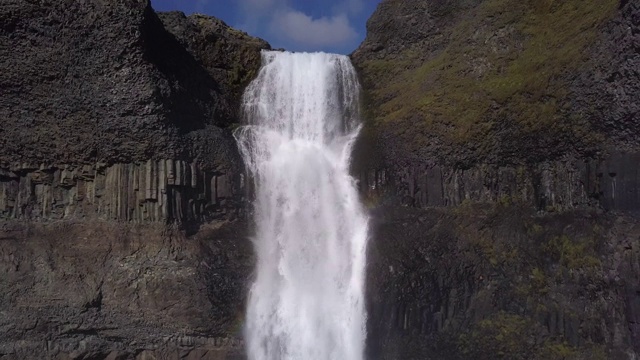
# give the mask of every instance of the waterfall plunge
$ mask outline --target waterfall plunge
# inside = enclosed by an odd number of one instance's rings
[[[244,95],[244,110],[248,125],[237,130],[235,135],[247,167],[255,183],[255,211],[256,235],[254,241],[257,258],[256,278],[249,295],[246,323],[247,350],[250,360],[362,360],[365,339],[364,278],[367,219],[360,204],[354,181],[348,174],[351,146],[358,132],[359,124],[358,110],[359,87],[354,69],[346,56],[318,53],[262,52],[263,66],[258,76],[249,86]]]

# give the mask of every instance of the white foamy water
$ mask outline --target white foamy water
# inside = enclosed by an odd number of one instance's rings
[[[359,87],[354,69],[346,56],[318,53],[262,52],[263,66],[258,76],[249,86],[244,95],[244,111],[248,125],[237,130],[235,135],[248,170],[255,183],[254,215],[256,224],[255,247],[257,258],[256,279],[250,290],[246,320],[246,338],[248,355],[250,360],[362,360],[365,337],[364,276],[367,220],[360,203],[353,179],[348,172],[351,147],[359,128],[358,108]]]

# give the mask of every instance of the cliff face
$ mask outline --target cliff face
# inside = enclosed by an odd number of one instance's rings
[[[370,357],[374,359],[569,359],[633,359],[640,351],[637,311],[640,301],[637,294],[640,193],[638,128],[640,117],[635,99],[640,98],[640,58],[637,53],[640,40],[640,4],[636,1],[512,1],[508,0],[440,1],[384,0],[369,21],[367,39],[352,55],[365,89],[366,126],[356,152],[355,168],[374,218],[368,275]]]
[[[2,127],[1,160],[4,166],[20,163],[40,165],[83,163],[125,163],[155,159],[197,160],[207,169],[231,166],[232,155],[217,152],[226,150],[228,139],[216,128],[236,121],[238,109],[238,94],[260,64],[259,49],[269,47],[266,43],[229,28],[218,20],[201,16],[186,17],[176,13],[156,15],[146,1],[123,0],[114,2],[93,1],[83,5],[70,1],[45,2],[9,1],[2,4],[2,65],[5,70],[2,77],[3,95],[2,118],[6,125]]]
[[[367,39],[352,56],[364,84],[366,120],[354,167],[373,218],[367,275],[368,355],[370,359],[631,359],[640,355],[640,252],[639,91],[640,6],[637,1],[383,0],[369,22]],[[228,127],[238,119],[241,90],[259,69],[259,50],[270,46],[207,16],[154,12],[146,0],[35,1],[7,0],[0,5],[0,289],[0,359],[147,359],[151,358],[224,359],[243,358],[241,328],[245,296],[253,262],[244,211],[240,160]]]
[[[637,33],[637,3],[609,1],[597,2],[568,1],[561,4],[553,1],[525,2],[507,0],[422,2],[409,1],[383,1],[368,23],[368,37],[352,57],[361,72],[369,103],[377,105],[368,108],[371,125],[379,129],[376,140],[383,143],[385,161],[407,165],[443,163],[466,168],[480,162],[510,164],[553,159],[569,153],[584,156],[598,155],[611,149],[637,151],[639,139],[631,134],[638,130],[637,106],[633,100],[638,88]]]
[[[8,69],[1,77],[3,92],[1,114],[3,121],[0,144],[0,218],[60,219],[72,217],[146,221],[191,220],[214,216],[223,200],[230,197],[239,172],[239,158],[229,131],[223,128],[238,119],[240,92],[260,66],[259,50],[269,46],[264,42],[232,29],[216,19],[200,16],[187,17],[178,13],[162,14],[159,19],[146,1],[92,2],[81,5],[71,2],[33,3],[19,1],[2,4],[2,67]]]
[[[213,17],[175,13],[156,14],[146,0],[37,1],[11,0],[0,4],[0,161],[0,321],[0,357],[4,359],[51,358],[150,358],[172,353],[177,358],[231,358],[242,355],[239,333],[245,288],[251,271],[252,255],[242,214],[241,163],[228,125],[238,121],[240,94],[260,66],[260,51],[270,45],[231,28]]]
[[[182,230],[153,223],[139,224],[101,221],[30,223],[12,221],[3,223],[0,232],[1,309],[3,315],[0,319],[0,353],[3,359],[38,359],[45,358],[68,359],[150,359],[157,358],[180,359],[242,359],[244,354],[241,332],[246,285],[253,267],[252,250],[246,234],[246,224],[210,225],[187,238]]]

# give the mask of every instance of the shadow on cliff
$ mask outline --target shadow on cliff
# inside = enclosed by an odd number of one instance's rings
[[[145,11],[145,23],[143,27],[143,40],[146,44],[145,48],[145,59],[154,64],[164,77],[158,90],[163,103],[167,106],[167,119],[179,129],[181,134],[204,128],[206,124],[224,125],[230,122],[230,113],[219,114],[222,110],[215,95],[222,93],[219,85],[193,55],[186,50],[173,34],[169,33],[151,7],[147,7]]]

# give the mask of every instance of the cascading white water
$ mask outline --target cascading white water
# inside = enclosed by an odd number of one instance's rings
[[[364,274],[368,220],[359,201],[354,181],[348,172],[351,147],[359,128],[359,87],[354,69],[346,56],[317,53],[262,52],[263,66],[258,76],[249,86],[244,95],[244,110],[248,124],[234,132],[241,152],[255,185],[255,211],[256,235],[254,240],[257,257],[256,279],[250,290],[246,321],[246,335],[248,355],[251,360],[362,360],[365,337]]]

